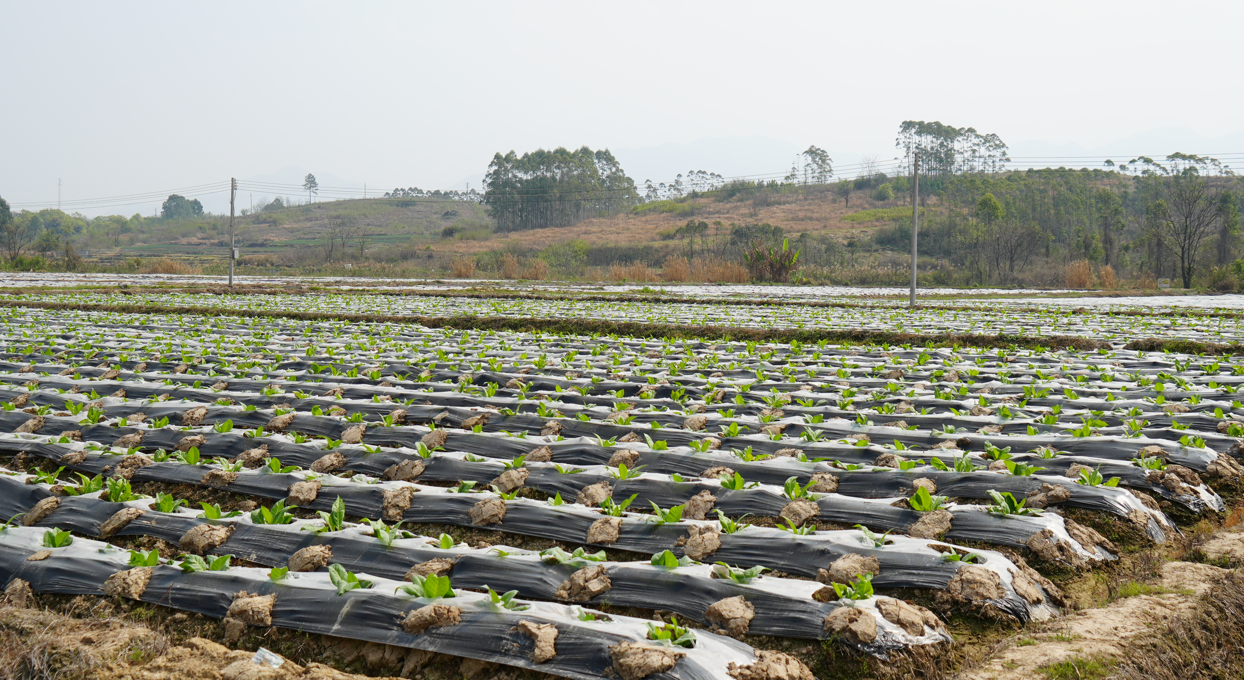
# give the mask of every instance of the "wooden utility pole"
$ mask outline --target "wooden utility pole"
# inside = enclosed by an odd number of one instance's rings
[[[918,230],[919,190],[918,181],[919,177],[918,164],[919,160],[918,151],[913,153],[913,172],[912,176],[913,196],[913,218],[911,240],[911,279],[909,307],[914,308],[916,304],[917,270],[917,240]]]
[[[236,178],[231,178],[230,217],[229,263],[229,277],[228,284],[231,288],[233,285],[235,258],[235,253],[234,214],[236,191]]]

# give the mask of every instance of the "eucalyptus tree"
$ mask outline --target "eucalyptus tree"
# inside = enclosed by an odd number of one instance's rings
[[[1190,288],[1208,242],[1221,230],[1224,220],[1231,221],[1234,213],[1224,210],[1223,205],[1230,188],[1232,171],[1216,159],[1189,154],[1176,153],[1167,156],[1164,164],[1147,157],[1136,158],[1121,167],[1138,175],[1138,188],[1146,198],[1146,221],[1153,235],[1172,253],[1177,263],[1177,272],[1185,288]]]

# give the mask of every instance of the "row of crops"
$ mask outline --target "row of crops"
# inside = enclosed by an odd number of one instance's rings
[[[948,616],[1040,622],[1062,612],[1065,594],[1044,574],[1065,574],[1110,564],[1130,545],[1170,542],[1184,526],[1225,510],[1219,491],[1240,483],[1239,438],[1244,435],[1244,362],[1168,353],[1001,350],[711,342],[430,329],[414,325],[5,308],[0,330],[0,518],[14,518],[0,533],[0,581],[48,593],[121,597],[221,618],[232,639],[271,626],[463,656],[577,678],[813,678],[803,660],[776,650],[773,640],[818,640],[882,660],[950,643]],[[322,301],[264,296],[262,302],[311,305]]]
[[[1134,314],[1122,309],[1044,308],[995,302],[984,308],[978,300],[961,309],[951,304],[913,310],[897,307],[893,301],[855,302],[840,300],[845,306],[819,306],[792,304],[763,305],[715,300],[658,301],[599,298],[570,298],[478,297],[448,293],[435,295],[359,295],[346,292],[309,294],[223,295],[197,293],[120,291],[64,294],[50,292],[0,296],[0,300],[57,302],[77,304],[177,307],[275,313],[299,312],[337,314],[431,317],[480,317],[593,321],[761,329],[840,330],[931,335],[1024,336],[1035,338],[1070,336],[1123,343],[1143,338],[1229,342],[1244,336],[1244,319],[1237,314]],[[998,305],[1007,311],[998,314]]]

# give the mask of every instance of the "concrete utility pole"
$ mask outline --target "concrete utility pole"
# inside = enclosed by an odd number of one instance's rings
[[[919,190],[918,181],[919,177],[918,166],[919,158],[918,151],[913,154],[913,172],[912,176],[913,190],[913,219],[911,239],[911,279],[909,307],[914,308],[916,304],[917,270],[917,240],[918,230]]]
[[[228,285],[232,288],[234,275],[235,255],[234,214],[236,191],[236,178],[231,178],[230,217],[229,263],[229,276]]]

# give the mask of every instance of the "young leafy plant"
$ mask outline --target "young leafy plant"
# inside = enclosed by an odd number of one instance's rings
[[[180,566],[184,573],[215,571],[224,571],[229,568],[232,555],[226,555],[216,556],[209,559],[196,555],[184,554],[179,556],[183,560]]]
[[[887,531],[881,535],[876,534],[862,524],[857,524],[853,526],[860,530],[865,544],[873,548],[883,548],[887,543],[889,534],[893,530]]]
[[[932,512],[941,509],[947,501],[949,497],[933,495],[926,488],[922,486],[916,489],[915,493],[907,500],[910,508],[918,512]]]
[[[188,505],[188,502],[183,499],[176,499],[170,494],[158,491],[155,504],[158,512],[165,513],[174,513],[179,506]]]
[[[629,505],[637,498],[638,494],[634,494],[620,503],[616,503],[611,497],[605,499],[600,503],[600,507],[606,515],[617,517],[621,517]]]
[[[547,562],[551,563],[564,564],[584,561],[591,561],[598,562],[607,560],[606,552],[602,550],[595,553],[587,553],[583,547],[577,547],[573,553],[568,553],[559,547],[555,546],[540,552],[540,556]]]
[[[152,567],[160,565],[160,557],[157,550],[152,550],[148,551],[129,551],[128,565],[132,567]]]
[[[641,465],[629,470],[627,465],[623,463],[618,465],[617,470],[610,470],[609,473],[614,479],[625,480],[637,477],[642,474],[640,471],[647,466]]]
[[[200,502],[199,504],[203,511],[203,517],[207,519],[222,519],[235,517],[240,515],[241,511],[232,511],[224,514],[219,504],[209,504],[205,502]]]
[[[88,494],[103,490],[105,484],[103,476],[99,475],[89,478],[81,473],[75,473],[82,481],[75,487],[65,487],[65,493],[71,496],[75,496]]]
[[[512,611],[524,611],[531,606],[512,601],[519,591],[512,590],[502,594],[498,594],[485,584],[491,604]]]
[[[1077,481],[1078,484],[1089,486],[1096,486],[1117,487],[1120,481],[1120,477],[1113,477],[1106,481],[1098,469],[1080,469]]]
[[[49,548],[59,548],[66,547],[72,544],[74,540],[70,532],[54,527],[45,531],[42,538],[42,546]]]
[[[1000,515],[1014,515],[1018,516],[1029,515],[1037,515],[1041,513],[1037,510],[1024,507],[1026,500],[1016,500],[1011,492],[998,492],[992,489],[987,491],[994,503],[987,507],[989,513]]]
[[[653,555],[651,559],[651,565],[669,568],[674,568],[691,565],[695,563],[692,559],[686,556],[678,557],[671,551],[667,549]]]
[[[729,517],[719,509],[715,511],[718,516],[721,529],[723,533],[730,534],[737,533],[751,524],[741,523]]]
[[[873,577],[872,573],[864,573],[856,576],[851,584],[846,584],[834,583],[833,587],[840,600],[845,600],[852,604],[856,601],[868,599],[872,597],[874,593],[874,588],[871,582]]]
[[[330,512],[322,511],[316,511],[322,523],[320,526],[304,526],[303,530],[311,530],[317,533],[342,531],[344,528],[345,504],[343,497],[339,496],[334,501]]]
[[[417,574],[411,574],[411,584],[399,586],[397,590],[417,598],[435,599],[455,597],[455,593],[451,585],[449,576],[439,576],[432,574],[425,576]]]
[[[413,536],[410,532],[399,530],[397,525],[390,527],[385,524],[382,520],[375,520],[367,519],[374,536],[386,549],[391,548],[394,541],[399,538],[409,538]]]
[[[683,513],[685,509],[686,505],[676,505],[667,510],[663,510],[654,502],[650,501],[657,524],[674,523],[681,521]]]
[[[745,584],[758,577],[768,568],[761,566],[754,566],[746,570],[733,568],[726,563],[718,561],[713,567],[713,575],[717,578],[725,579],[728,578],[736,583]]]
[[[679,625],[676,617],[671,617],[671,621],[660,626],[653,623],[648,623],[648,639],[656,641],[666,641],[673,645],[688,648],[694,648],[696,643],[696,637],[690,629]]]
[[[282,499],[273,504],[271,508],[262,506],[250,512],[252,523],[266,525],[280,525],[289,524],[293,522],[295,518],[287,511],[298,507],[291,505],[286,507],[284,499]]]
[[[356,589],[367,589],[373,587],[373,582],[358,578],[356,574],[347,570],[341,564],[333,564],[329,566],[329,574],[330,582],[336,587],[338,596],[341,596],[350,591]]]

